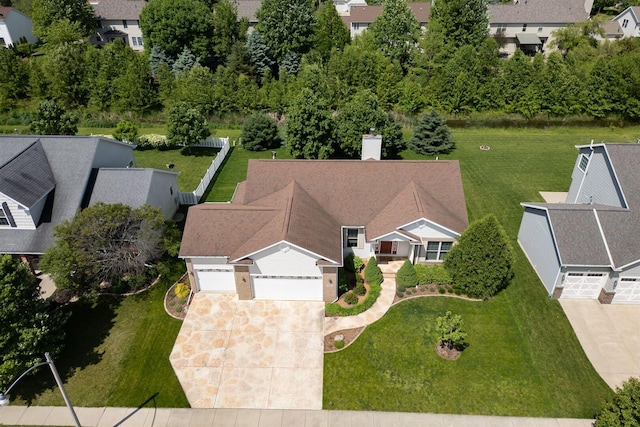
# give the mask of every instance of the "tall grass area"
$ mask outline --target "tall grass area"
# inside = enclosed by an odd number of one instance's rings
[[[330,409],[366,409],[557,417],[591,418],[598,412],[601,403],[613,393],[591,366],[558,302],[547,298],[547,293],[517,243],[517,234],[523,212],[519,202],[542,201],[539,191],[567,191],[571,181],[571,173],[577,157],[576,145],[588,144],[591,140],[612,142],[635,141],[640,134],[640,127],[624,128],[482,129],[454,129],[457,150],[439,159],[456,159],[460,161],[468,213],[471,221],[494,213],[504,226],[516,250],[515,278],[508,288],[491,301],[471,303],[440,297],[425,298],[400,304],[380,321],[366,329],[361,337],[345,351],[325,355],[324,386],[324,407]],[[434,352],[433,319],[447,310],[461,314],[468,330],[469,347],[458,361],[439,361]],[[407,150],[401,156],[406,159],[429,159]],[[480,151],[481,144],[490,146],[490,151]]]

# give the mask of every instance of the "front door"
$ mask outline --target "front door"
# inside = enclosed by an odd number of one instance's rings
[[[381,241],[380,244],[379,253],[382,254],[391,254],[392,252],[392,243],[394,242],[388,241]]]

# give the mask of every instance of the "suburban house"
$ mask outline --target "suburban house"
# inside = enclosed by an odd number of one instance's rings
[[[160,208],[165,216],[171,219],[178,207],[177,173],[166,171],[136,168],[132,145],[100,137],[60,136],[0,136],[0,253],[18,255],[27,260],[35,259],[54,243],[53,228],[66,220],[73,218],[78,210],[100,201],[107,203],[122,203],[137,207],[147,204]]]
[[[14,8],[0,6],[0,47],[7,47],[15,45],[21,41],[26,41],[33,44],[39,40],[32,32],[33,25],[31,19],[21,12]]]
[[[96,17],[98,28],[95,35],[91,37],[91,43],[98,45],[102,45],[119,39],[134,50],[139,51],[144,50],[144,44],[142,32],[139,25],[139,17],[142,10],[148,3],[144,0],[102,0],[91,3]]]
[[[637,166],[640,161],[640,144],[623,144],[601,143],[577,147],[579,152],[572,174],[572,181],[565,203],[521,203],[525,210],[518,236],[520,244],[547,290],[550,297],[563,298],[598,299],[602,303],[640,303],[640,297],[640,198],[640,170]]]
[[[254,29],[258,22],[256,15],[257,12],[261,6],[261,0],[234,0],[237,7],[237,14],[238,20],[245,18],[247,19],[249,26],[249,33]]]
[[[377,16],[382,12],[383,5],[364,5],[356,1],[339,5],[342,11],[341,18],[345,24],[349,28],[351,39],[360,34],[372,24]],[[422,31],[426,31],[426,27],[430,14],[431,4],[423,2],[408,2],[407,4],[413,12],[417,20]]]
[[[593,0],[514,0],[513,2],[502,4],[488,4],[490,35],[502,41],[501,51],[509,55],[514,53],[517,48],[531,54],[545,51],[545,47],[549,45],[553,39],[553,32],[568,25],[588,20],[590,16]]]
[[[624,35],[622,37],[640,37],[640,6],[632,6],[627,8],[614,18],[613,17],[613,21],[618,23],[620,26]]]
[[[457,161],[407,161],[379,160],[381,137],[375,136],[365,140],[364,160],[249,160],[246,180],[239,184],[230,203],[207,203],[189,207],[179,256],[185,259],[193,290],[237,294],[239,299],[334,301],[337,297],[337,269],[343,265],[343,258],[351,252],[365,260],[374,255],[382,262],[392,259],[408,259],[415,263],[439,263],[468,224],[468,220],[459,165]],[[365,148],[370,143],[378,146],[374,149]]]

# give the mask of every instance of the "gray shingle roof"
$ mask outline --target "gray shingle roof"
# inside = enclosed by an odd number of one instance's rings
[[[93,205],[99,202],[110,203],[120,203],[134,207],[139,207],[147,203],[149,193],[153,180],[153,176],[156,171],[152,169],[112,168],[102,168],[98,171],[90,200],[89,205]]]
[[[238,19],[247,17],[250,23],[257,23],[256,13],[261,6],[261,0],[236,0]]]
[[[517,4],[512,2],[504,4],[488,4],[489,20],[492,24],[497,23],[502,23],[506,24],[513,23],[574,23],[584,21],[589,18],[590,12],[585,10],[585,0],[519,0]]]
[[[101,0],[100,3],[93,5],[95,15],[100,18],[106,19],[138,20],[142,10],[147,4],[147,2],[143,0]]]
[[[14,200],[23,206],[29,208],[48,194],[55,186],[55,180],[42,146],[39,140],[34,142],[29,146],[18,154],[3,164],[0,164],[0,192]],[[6,151],[14,151],[10,149]],[[17,144],[21,146],[24,144]]]

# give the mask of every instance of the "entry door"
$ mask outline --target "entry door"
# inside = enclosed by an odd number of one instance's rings
[[[380,252],[378,253],[385,254],[391,254],[392,250],[392,242],[390,241],[382,241],[380,244]]]

